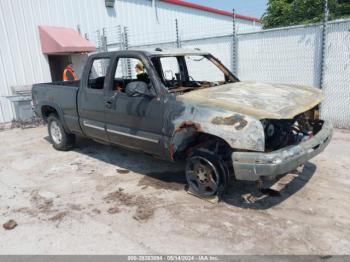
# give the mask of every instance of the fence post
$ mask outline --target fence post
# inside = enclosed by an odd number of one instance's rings
[[[324,87],[324,83],[325,65],[324,67],[325,59],[326,48],[327,32],[327,24],[329,16],[328,1],[329,0],[324,0],[324,16],[322,28],[321,48],[321,59],[320,74],[320,78],[319,76],[320,81],[319,83],[320,89],[323,89]]]
[[[176,18],[175,20],[176,36],[176,44],[177,48],[181,48],[181,44],[179,34],[178,21]]]
[[[103,28],[102,31],[101,41],[102,45],[102,49],[105,53],[106,52],[108,51],[107,44],[107,37],[105,28]]]
[[[123,28],[124,38],[124,49],[127,50],[128,50],[129,46],[129,42],[128,29],[129,28],[125,27]]]
[[[124,49],[127,50],[129,49],[129,34],[128,36],[129,31],[127,27],[123,27],[123,31],[124,39],[123,44],[124,42]],[[131,69],[131,64],[130,59],[127,59],[127,74],[130,78],[132,74]]]
[[[236,76],[237,70],[237,45],[236,32],[235,9],[232,9],[232,26],[233,24],[232,31],[232,71]]]
[[[81,35],[81,31],[80,24],[77,24],[77,30],[80,35]]]
[[[97,44],[97,46],[98,52],[102,52],[101,45],[102,47],[101,38],[101,34],[99,28],[97,31],[96,29]]]
[[[123,50],[123,36],[122,29],[120,25],[119,25],[117,26],[116,26],[117,42],[118,44],[119,42],[119,49],[122,50]]]

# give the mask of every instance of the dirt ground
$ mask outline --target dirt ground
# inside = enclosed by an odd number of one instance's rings
[[[46,126],[29,129],[17,129],[0,132],[0,254],[210,254],[350,254],[350,132],[337,130],[331,143],[324,153],[318,156],[299,170],[285,176],[275,183],[271,182],[271,188],[279,192],[266,190],[262,194],[252,182],[237,182],[232,186],[222,202],[213,204],[190,195],[184,191],[185,177],[181,166],[163,162],[149,156],[95,143],[88,140],[79,140],[76,148],[68,152],[59,152],[53,149],[47,137]],[[18,224],[11,230],[5,230],[2,225],[12,219]]]

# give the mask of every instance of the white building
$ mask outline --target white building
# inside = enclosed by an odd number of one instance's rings
[[[50,27],[65,27],[79,31],[83,37],[86,33],[94,43],[94,34],[103,28],[110,34],[115,26],[127,27],[135,44],[141,45],[148,36],[155,38],[159,37],[160,42],[169,31],[172,35],[175,29],[174,20],[178,20],[180,33],[184,38],[189,35],[207,31],[213,32],[232,33],[232,13],[178,0],[43,0],[0,0],[0,123],[12,121],[19,118],[18,113],[9,98],[18,87],[40,82],[49,82],[57,79],[61,74],[62,68],[67,62],[79,63],[87,55],[82,53],[87,46],[78,46],[85,41],[77,33],[70,41],[78,40],[75,47],[65,47],[64,43],[58,38],[64,34],[64,28],[56,29],[63,32],[39,37],[39,26],[44,28],[44,35],[50,33]],[[240,32],[248,30],[255,30],[261,27],[258,19],[236,14],[236,27]],[[49,51],[45,51],[45,39],[52,42],[57,48]]]

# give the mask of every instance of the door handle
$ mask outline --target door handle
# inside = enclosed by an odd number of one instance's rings
[[[111,100],[107,100],[105,103],[105,107],[109,109],[113,108],[112,107],[112,101]]]
[[[115,101],[117,94],[116,92],[113,96],[107,98],[105,102],[105,107],[109,109],[111,109],[114,101]]]

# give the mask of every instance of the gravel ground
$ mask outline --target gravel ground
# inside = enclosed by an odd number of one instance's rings
[[[16,129],[0,132],[0,254],[214,254],[350,254],[350,175],[348,171],[350,164],[350,132],[337,130],[331,143],[326,151],[298,170],[269,184],[274,191],[259,192],[253,182],[237,182],[232,186],[222,202],[213,204],[190,195],[184,191],[185,179],[181,166],[163,162],[145,155],[80,139],[76,148],[68,152],[59,152],[53,149],[48,139],[45,126],[31,129]],[[7,225],[15,228],[6,230],[2,225],[12,219]]]

